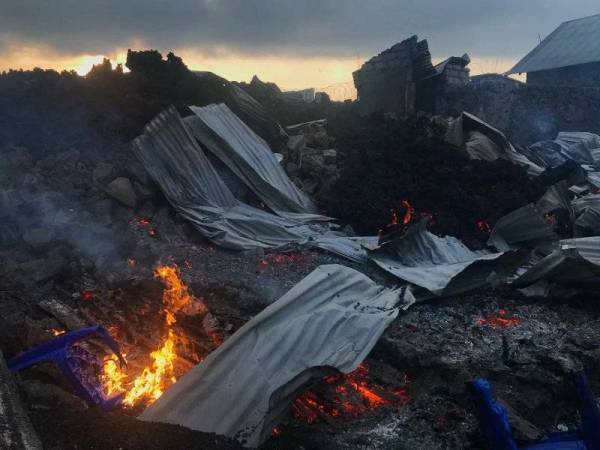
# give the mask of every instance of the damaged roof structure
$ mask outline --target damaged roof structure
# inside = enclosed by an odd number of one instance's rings
[[[598,87],[600,86],[600,14],[569,21],[563,23],[549,35],[536,47],[506,73],[510,74],[527,73],[527,83],[532,85]]]

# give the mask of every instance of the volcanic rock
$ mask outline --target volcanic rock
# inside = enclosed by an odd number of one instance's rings
[[[105,189],[106,193],[123,204],[131,208],[135,208],[138,201],[137,196],[129,179],[124,177],[118,177],[108,184]]]

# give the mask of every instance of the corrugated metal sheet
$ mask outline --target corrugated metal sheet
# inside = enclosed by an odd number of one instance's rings
[[[178,424],[192,429],[221,434],[238,439],[244,446],[257,447],[270,436],[272,428],[278,424],[299,392],[306,387],[313,377],[323,376],[325,370],[333,368],[346,373],[356,369],[373,347],[381,335],[398,314],[399,291],[384,288],[357,271],[338,265],[325,265],[316,269],[276,302],[269,306],[241,328],[201,363],[173,385],[139,417],[143,420]]]
[[[548,36],[510,70],[508,74],[532,72],[600,61],[600,15],[595,15],[562,23],[559,27]]]
[[[589,237],[561,240],[556,250],[536,263],[522,275],[514,281],[515,286],[525,286],[542,280],[562,284],[577,286],[600,286],[600,236]]]
[[[351,238],[331,231],[325,217],[310,213],[294,212],[288,210],[278,211],[279,215],[239,202],[221,178],[180,117],[176,109],[171,107],[160,114],[145,127],[144,133],[134,141],[134,150],[146,169],[178,212],[195,226],[203,236],[220,246],[236,250],[248,250],[257,248],[280,249],[301,245],[322,248],[357,262],[366,262],[366,253],[360,245],[363,240],[372,240],[376,238]],[[284,171],[278,172],[274,165],[279,166],[268,147],[249,148],[244,138],[239,137],[243,149],[238,153],[229,146],[220,146],[218,151],[234,167],[241,180],[250,185],[262,183],[259,191],[266,204],[285,204],[285,199],[298,199],[302,202],[302,197],[291,186]],[[225,128],[225,123],[213,117],[215,128],[221,127],[223,135],[236,133]],[[202,132],[204,136],[217,136],[211,128]],[[239,124],[233,124],[232,128],[242,134]],[[252,142],[260,138],[254,136]]]
[[[463,292],[483,286],[490,282],[494,273],[500,272],[503,265],[509,267],[508,260],[511,254],[504,258],[505,252],[492,253],[488,252],[473,252],[457,239],[449,236],[439,237],[427,231],[425,226],[426,222],[422,221],[409,229],[406,234],[369,253],[370,257],[377,265],[401,279],[426,289],[437,295],[447,295]]]
[[[185,119],[185,123],[189,126],[192,133],[200,142],[204,146],[221,160],[274,211],[281,215],[292,213],[315,214],[317,210],[312,201],[289,178],[277,160],[266,142],[255,133],[224,104],[213,104],[203,107],[189,106],[195,116]],[[328,220],[322,216],[318,216],[322,220]]]

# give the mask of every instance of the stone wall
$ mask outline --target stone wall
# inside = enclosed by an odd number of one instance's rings
[[[527,85],[544,86],[586,87],[600,87],[600,62],[594,63],[582,64],[574,66],[564,67],[556,69],[527,73]]]
[[[431,112],[444,115],[456,115],[463,111],[471,112],[505,133],[509,139],[518,144],[527,145],[540,140],[555,138],[559,131],[588,131],[600,134],[600,88],[532,86],[497,75],[488,75],[474,78],[464,89],[446,89],[442,94],[437,96]]]

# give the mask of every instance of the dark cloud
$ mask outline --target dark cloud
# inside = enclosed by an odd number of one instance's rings
[[[434,55],[439,57],[466,52],[476,55],[503,58],[518,58],[538,42],[538,35],[545,36],[563,21],[600,12],[597,0],[405,0],[84,0],[0,0],[0,45],[45,44],[59,52],[68,54],[103,53],[128,45],[139,39],[147,46],[162,49],[194,49],[210,53],[223,48],[229,51],[251,55],[266,54],[308,56],[368,56],[412,34],[427,38]]]

